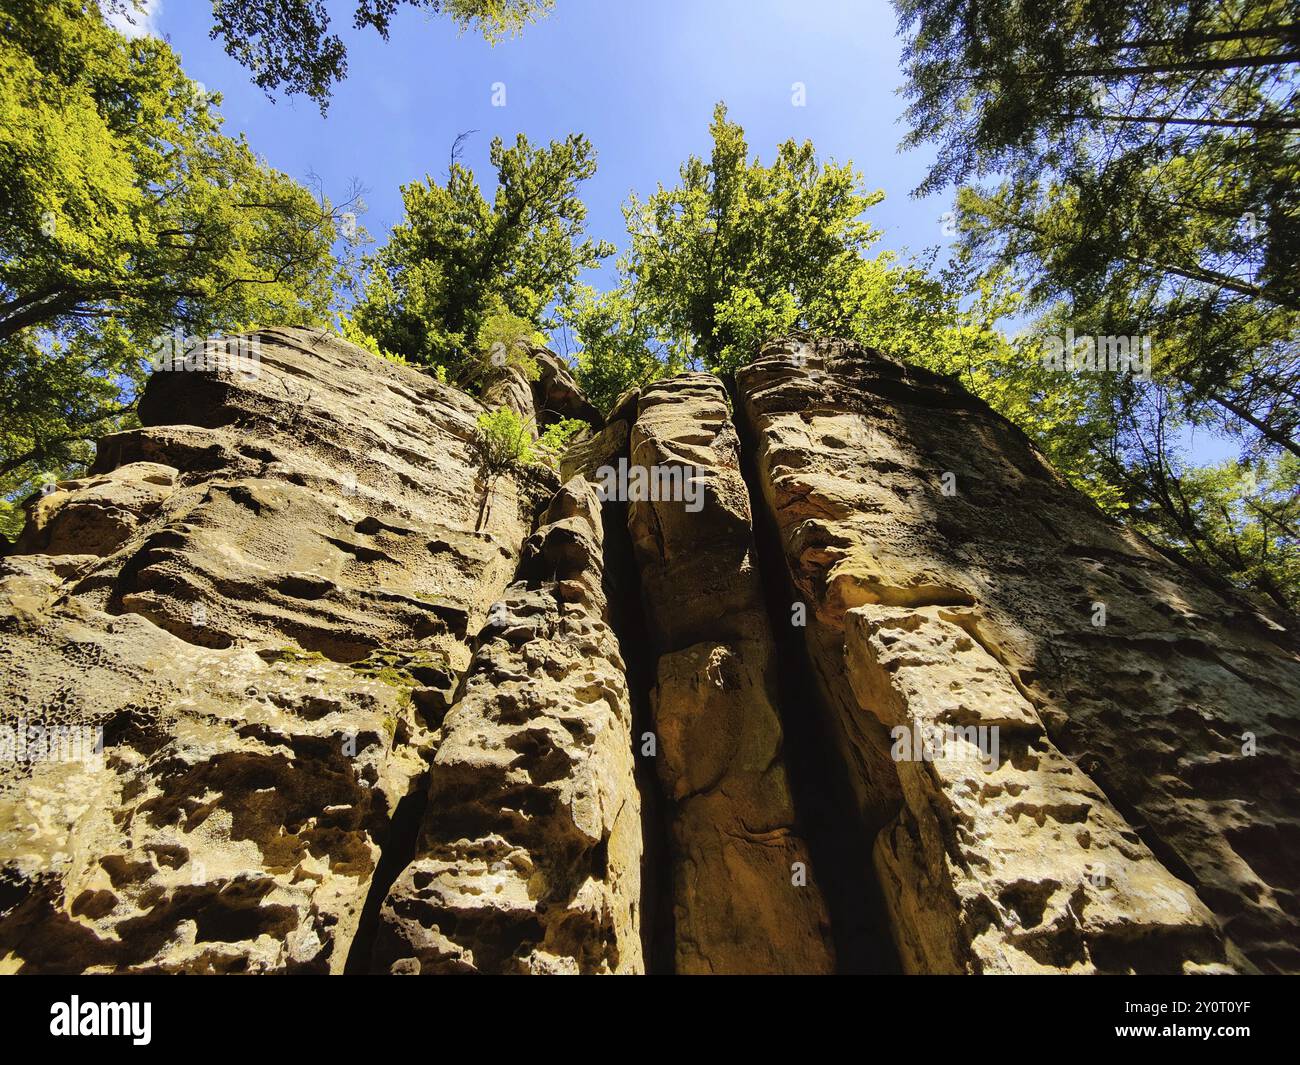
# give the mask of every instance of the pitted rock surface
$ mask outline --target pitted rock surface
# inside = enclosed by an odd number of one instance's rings
[[[1012,686],[1067,764],[1035,739],[1051,777],[1088,796],[1086,819],[1056,828],[1067,837],[1086,827],[1090,848],[1116,846],[1149,871],[1149,857],[1131,850],[1133,836],[1218,919],[1230,960],[1244,970],[1295,971],[1300,965],[1300,867],[1291,858],[1300,839],[1300,660],[1295,629],[1243,598],[1212,588],[1096,508],[1061,479],[1021,433],[955,382],[849,344],[793,338],[773,344],[737,375],[745,422],[755,436],[761,491],[780,534],[789,573],[809,612],[807,640],[823,695],[858,785],[859,814],[869,832],[889,825],[915,807],[915,768],[892,760],[887,724],[931,712],[911,687],[916,670],[893,673],[866,651],[862,628],[883,625],[889,608],[914,608],[931,632],[946,607],[981,651],[981,667]],[[1005,856],[986,855],[1001,883],[1024,861],[1024,893],[1049,914],[1073,896],[1097,902],[1073,918],[1084,928],[1101,913],[1107,970],[1155,964],[1148,936],[1192,933],[1182,949],[1158,954],[1163,969],[1198,964],[1208,956],[1195,906],[1172,928],[1168,909],[1132,894],[1117,913],[1124,885],[1099,898],[1077,860],[1035,865],[1034,852],[1018,844]],[[934,836],[906,857],[898,828],[888,828],[876,861],[939,870],[949,892],[985,891],[979,877],[964,874],[952,836]],[[973,932],[929,931],[910,909],[921,885],[906,873],[892,919],[905,958],[974,948]],[[1004,798],[994,788],[986,802],[973,802],[955,827],[965,846],[997,848]],[[927,688],[953,687],[981,714],[984,699],[961,660],[939,655],[924,680]],[[1013,906],[990,915],[996,936],[1022,937]],[[1119,833],[1105,839],[1088,825],[1096,817]],[[1025,816],[1051,817],[1030,805]],[[931,781],[941,792],[958,784]]]
[[[769,344],[728,383],[694,371],[629,390],[603,416],[585,399],[564,359],[537,349],[538,379],[508,366],[484,381],[480,400],[314,329],[269,329],[240,339],[255,364],[156,372],[139,402],[140,427],[106,436],[87,475],[55,483],[29,502],[27,527],[0,563],[0,972],[462,973],[827,972],[869,959],[909,973],[1300,972],[1300,635],[1296,623],[1181,566],[1071,490],[1015,428],[953,381],[848,343],[792,337]],[[481,471],[474,445],[478,416],[504,405],[539,430],[563,417],[588,423],[557,465]],[[618,469],[667,472],[654,493],[601,498]]]
[[[430,732],[470,654],[465,638],[512,579],[538,496],[553,475],[497,479],[488,500],[468,446],[482,405],[420,373],[385,362],[320,330],[276,329],[256,334],[257,365],[155,373],[139,405],[143,426],[105,439],[90,476],[61,484],[34,502],[22,540],[0,570],[0,722],[7,742],[30,730],[103,745],[102,757],[0,759],[0,849],[5,905],[0,914],[0,966],[16,971],[342,971],[398,804],[425,787]]]
[[[519,580],[508,588],[482,631],[461,693],[436,735],[427,810],[414,857],[385,900],[375,967],[395,973],[636,973],[644,971],[639,930],[641,835],[639,796],[633,778],[630,705],[625,669],[604,600],[601,504],[583,478],[573,478],[556,494],[537,532],[525,543]]]

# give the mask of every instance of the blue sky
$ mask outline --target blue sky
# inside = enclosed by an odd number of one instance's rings
[[[355,177],[367,188],[365,225],[379,241],[401,216],[399,185],[428,175],[444,179],[451,144],[459,132],[475,129],[462,157],[489,189],[488,145],[497,134],[509,142],[522,131],[535,143],[582,131],[598,152],[598,174],[582,188],[592,234],[623,246],[622,204],[633,189],[649,193],[658,182],[672,183],[686,155],[708,151],[707,127],[715,101],[726,100],[732,118],[744,126],[752,151],[769,160],[780,140],[811,138],[822,158],[854,162],[871,188],[884,189],[887,199],[867,216],[885,233],[880,246],[902,251],[945,243],[939,223],[951,197],[916,200],[909,195],[924,174],[928,153],[900,153],[899,41],[892,7],[884,0],[558,0],[550,17],[494,47],[472,35],[459,36],[450,20],[405,9],[395,19],[390,41],[350,28],[354,0],[327,0],[335,28],[349,49],[349,77],[336,87],[327,118],[306,97],[270,100],[208,34],[212,18],[207,0],[164,0],[151,6],[150,29],[170,40],[190,76],[222,94],[228,132],[244,131],[255,150],[299,181],[318,174],[328,195],[341,199]],[[792,104],[794,83],[805,85],[806,107]],[[505,85],[505,107],[492,106],[495,83]]]

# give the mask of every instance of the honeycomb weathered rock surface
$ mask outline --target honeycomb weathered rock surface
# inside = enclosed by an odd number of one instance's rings
[[[538,350],[538,380],[503,367],[477,399],[313,329],[261,331],[257,367],[157,372],[139,403],[142,426],[104,438],[91,471],[30,501],[28,528],[0,561],[0,970],[23,972],[332,972],[451,973],[824,972],[847,967],[868,935],[907,972],[1300,972],[1300,641],[1295,622],[1205,582],[1099,511],[1058,477],[1021,433],[954,382],[846,343],[793,338],[769,344],[733,383],[691,372],[625,392],[601,420],[560,358]],[[558,463],[489,476],[475,457],[476,419],[504,405],[532,424],[573,416],[591,424]],[[621,468],[624,486],[659,470],[654,490],[600,497]],[[869,921],[843,902],[864,887],[882,900]]]

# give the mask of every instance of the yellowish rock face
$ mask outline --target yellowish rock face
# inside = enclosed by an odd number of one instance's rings
[[[1012,427],[954,383],[841,342],[775,341],[729,382],[692,372],[629,391],[601,419],[557,356],[536,350],[537,380],[505,367],[473,398],[314,329],[264,330],[253,372],[221,367],[157,372],[139,404],[142,427],[105,438],[87,476],[57,483],[29,502],[29,525],[0,565],[0,969],[7,972],[478,973],[1175,973],[1300,970],[1296,865],[1300,656],[1288,621],[1201,582],[1075,494]],[[477,433],[487,406],[511,408],[526,424],[572,416],[589,423],[557,464],[487,469]]]
[[[904,968],[913,971],[1201,971],[1229,964],[1245,970],[1294,971],[1300,964],[1294,873],[1273,859],[1296,831],[1283,780],[1296,780],[1295,727],[1300,666],[1293,634],[1250,602],[1206,586],[1068,488],[1020,433],[954,382],[841,342],[776,342],[737,376],[741,423],[753,443],[759,485],[798,598],[807,604],[806,642],[843,762],[852,767],[856,798]],[[900,749],[893,733],[997,725],[999,754],[934,760]]]

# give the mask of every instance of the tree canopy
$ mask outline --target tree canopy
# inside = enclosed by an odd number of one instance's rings
[[[347,76],[347,49],[342,39],[331,31],[331,18],[323,0],[212,0],[213,24],[209,37],[221,40],[227,53],[252,73],[254,82],[269,94],[277,91],[310,96],[325,112],[333,85]],[[356,0],[353,29],[373,29],[388,41],[393,16],[403,7],[447,16],[461,32],[474,32],[492,44],[520,32],[530,23],[548,14],[555,0]],[[107,0],[114,9],[130,14],[138,0]]]
[[[453,161],[445,185],[430,178],[403,186],[404,220],[393,228],[387,244],[370,257],[366,277],[349,325],[364,344],[425,366],[439,368],[455,382],[472,383],[495,342],[512,349],[502,331],[523,334],[554,326],[553,305],[568,298],[580,272],[614,252],[611,245],[585,237],[586,208],[578,197],[577,186],[595,172],[595,154],[586,138],[575,134],[544,147],[533,147],[521,133],[509,149],[498,137],[491,145],[491,165],[496,169],[497,189],[489,203],[471,170]]]
[[[0,495],[13,499],[42,474],[52,475],[85,459],[92,439],[110,430],[128,413],[160,335],[200,336],[255,325],[316,323],[326,320],[334,282],[335,209],[259,159],[243,139],[223,136],[217,98],[207,98],[184,74],[171,48],[154,38],[128,41],[108,26],[92,0],[0,0],[0,391],[7,417],[0,434]]]
[[[975,274],[1009,274],[1039,319],[1029,333],[1148,337],[1153,351],[1152,382],[1087,374],[1087,381],[1050,380],[1047,389],[1090,390],[1072,436],[1072,451],[1106,470],[1107,500],[1159,541],[1294,610],[1300,603],[1295,457],[1300,456],[1300,288],[1300,149],[1296,65],[1300,60],[1300,24],[1289,0],[1226,0],[1212,4],[1151,0],[1130,4],[1048,2],[972,5],[951,0],[895,0],[906,34],[908,147],[934,143],[938,157],[918,192],[931,193],[956,183],[960,242]],[[1186,442],[1197,432],[1239,441],[1239,461],[1198,470]]]
[[[692,156],[680,167],[680,183],[672,188],[661,187],[644,200],[634,195],[624,207],[629,249],[619,260],[619,281],[609,293],[580,289],[566,308],[566,320],[579,340],[578,376],[594,401],[608,403],[624,388],[690,365],[726,373],[753,357],[763,340],[798,328],[876,343],[898,356],[945,364],[956,337],[1001,339],[988,321],[989,302],[962,310],[955,289],[921,260],[903,260],[893,253],[870,254],[881,233],[863,217],[884,195],[867,189],[853,166],[818,160],[812,142],[780,144],[770,165],[752,157],[743,130],[719,103],[710,127],[714,147],[707,160]]]

